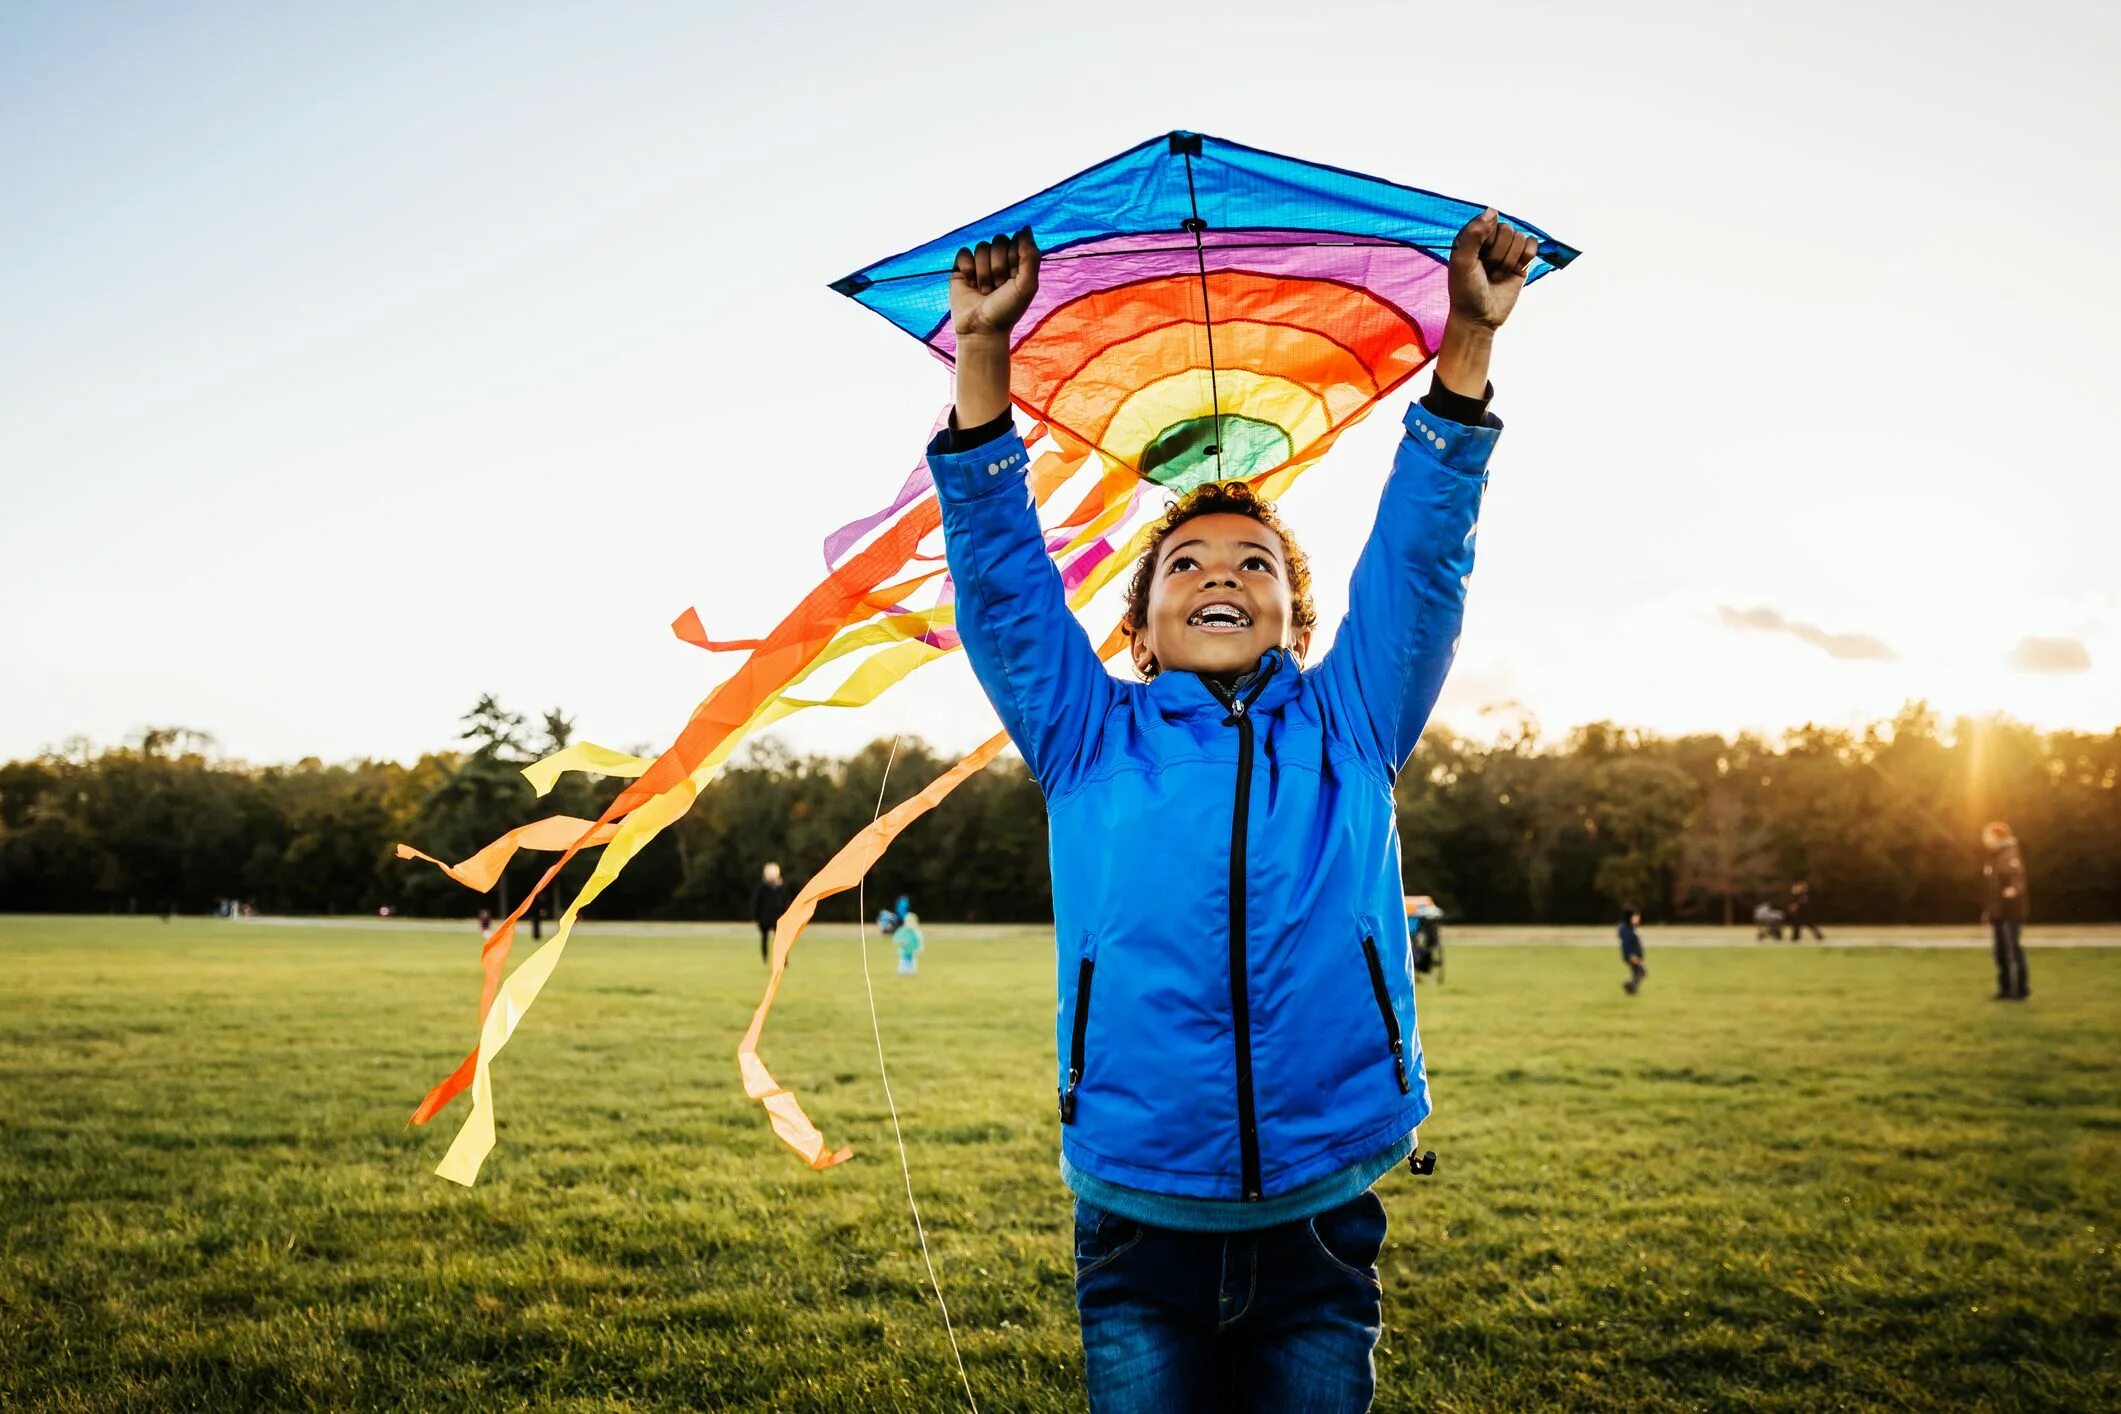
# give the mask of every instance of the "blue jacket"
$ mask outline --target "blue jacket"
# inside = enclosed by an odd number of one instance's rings
[[[1431,1110],[1415,1014],[1392,786],[1425,724],[1456,649],[1487,459],[1501,427],[1451,424],[1413,405],[1374,529],[1353,573],[1349,610],[1326,657],[1312,669],[1271,651],[1235,700],[1194,673],[1166,672],[1144,685],[1111,677],[1069,611],[1024,482],[1028,456],[1014,431],[968,452],[929,451],[956,591],[956,623],[975,673],[1047,797],[1058,958],[1057,1065],[1064,1156],[1075,1169],[1139,1190],[1229,1200],[1274,1196],[1374,1155],[1414,1129]]]

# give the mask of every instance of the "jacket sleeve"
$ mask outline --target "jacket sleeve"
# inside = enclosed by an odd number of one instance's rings
[[[1319,670],[1320,687],[1363,756],[1390,780],[1413,752],[1454,657],[1460,631],[1487,462],[1503,425],[1490,414],[1474,427],[1450,421],[1420,403],[1410,406],[1375,524],[1353,574],[1347,613]]]
[[[950,451],[948,428],[929,446],[928,461],[941,509],[946,553],[955,591],[956,627],[980,685],[1047,795],[1060,790],[1083,755],[1092,724],[1100,720],[1118,690],[1068,607],[1059,574],[1048,555],[1027,484],[1028,454],[1013,427],[995,439],[963,451]]]

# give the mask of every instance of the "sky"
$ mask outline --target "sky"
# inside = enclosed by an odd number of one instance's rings
[[[529,714],[562,706],[592,741],[660,749],[733,662],[677,643],[667,624],[692,605],[717,637],[763,633],[819,578],[823,535],[891,498],[948,393],[943,371],[912,341],[825,287],[830,279],[981,215],[1153,135],[1182,127],[1519,211],[1585,255],[1529,291],[1497,344],[1494,410],[1503,418],[1460,653],[1437,719],[1476,736],[1529,712],[1550,735],[1595,719],[1671,732],[1864,723],[1920,697],[1938,709],[2106,731],[2121,723],[2120,274],[2101,252],[2121,218],[2121,10],[2099,4],[1471,5],[1208,5],[122,5],[14,3],[0,10],[0,759],[184,725],[253,762],[414,756],[446,745],[481,692]],[[1317,569],[1322,624],[1334,623],[1398,433],[1394,407],[1349,434],[1282,504]],[[899,731],[965,749],[994,729],[968,670],[948,659],[861,711],[802,713],[778,731],[795,750],[838,752]]]

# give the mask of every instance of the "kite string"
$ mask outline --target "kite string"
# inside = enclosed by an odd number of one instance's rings
[[[864,980],[881,1081],[894,1130],[909,1207],[927,1274],[936,1298],[968,1405],[974,1414],[979,1412],[930,1250],[912,1184],[909,1159],[888,1074],[867,949],[866,870],[857,885],[859,944]],[[894,736],[881,781],[872,824],[882,816],[882,803],[901,738]]]

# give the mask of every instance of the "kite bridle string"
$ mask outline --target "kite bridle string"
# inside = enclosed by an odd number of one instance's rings
[[[1203,301],[1203,324],[1206,336],[1213,416],[1213,445],[1217,466],[1217,479],[1222,480],[1222,434],[1212,320],[1209,302],[1208,273],[1206,269],[1203,236],[1205,224],[1199,215],[1191,154],[1187,153],[1184,157],[1192,216],[1188,225],[1194,237]]]
[[[927,1274],[939,1308],[967,1402],[974,1414],[979,1412],[929,1247],[912,1184],[908,1155],[889,1079],[867,950],[866,870],[857,886],[860,953],[880,1077],[894,1131],[909,1207]],[[901,738],[894,736],[882,777],[872,823],[881,818],[881,807]]]

